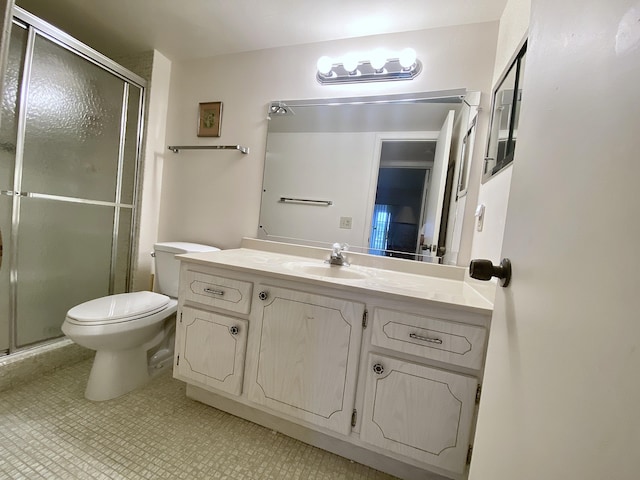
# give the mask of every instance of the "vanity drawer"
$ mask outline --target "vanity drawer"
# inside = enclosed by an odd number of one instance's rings
[[[486,333],[485,329],[481,327],[447,321],[439,319],[380,308],[376,308],[374,312],[372,338],[373,345],[452,364],[476,369],[480,369],[482,364]]]
[[[182,290],[185,300],[209,306],[215,307],[242,314],[248,314],[250,310],[250,306],[253,283],[209,274],[191,270],[186,270],[184,279],[181,279]]]

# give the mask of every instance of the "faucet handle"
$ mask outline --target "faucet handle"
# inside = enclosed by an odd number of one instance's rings
[[[335,242],[332,247],[333,249],[333,253],[337,255],[344,251],[347,251],[349,247],[348,243],[343,243]]]

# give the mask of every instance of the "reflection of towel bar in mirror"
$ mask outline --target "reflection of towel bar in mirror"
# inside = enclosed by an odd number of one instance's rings
[[[177,154],[180,150],[197,150],[201,149],[230,150],[237,150],[244,154],[249,154],[249,148],[238,145],[203,145],[201,146],[169,146],[167,148]]]
[[[280,203],[301,203],[305,204],[316,205],[330,206],[334,203],[332,201],[320,200],[308,199],[294,198],[284,197],[280,197]]]

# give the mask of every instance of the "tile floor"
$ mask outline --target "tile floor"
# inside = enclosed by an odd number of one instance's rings
[[[137,391],[108,402],[95,403],[84,400],[83,391],[92,361],[87,360],[43,376],[34,381],[0,393],[0,479],[186,479],[191,480],[208,479],[261,480],[284,479],[335,480],[340,479],[369,480],[392,480],[390,476],[324,451],[186,398],[184,384],[173,379],[168,371]]]

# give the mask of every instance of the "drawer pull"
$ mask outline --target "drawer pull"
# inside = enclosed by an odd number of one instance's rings
[[[410,338],[418,340],[436,344],[442,344],[443,342],[441,339],[422,336],[412,333],[409,336]]]
[[[204,292],[215,295],[223,296],[224,295],[224,291],[220,290],[217,290],[209,288],[204,288]]]
[[[237,336],[240,331],[240,329],[239,327],[234,325],[235,326],[230,326],[229,329],[230,334],[235,336],[236,334]]]

